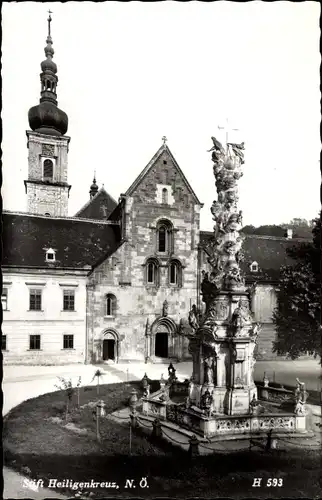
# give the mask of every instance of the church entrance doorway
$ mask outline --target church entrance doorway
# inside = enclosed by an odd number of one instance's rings
[[[168,356],[168,332],[162,331],[156,333],[155,342],[155,355],[156,357],[167,358]]]
[[[116,355],[115,351],[116,345],[116,343],[114,339],[104,339],[103,342],[103,361],[106,361],[111,360],[115,361]]]

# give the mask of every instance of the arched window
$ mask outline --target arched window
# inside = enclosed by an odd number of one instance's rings
[[[167,228],[163,225],[159,227],[158,234],[158,251],[160,252],[164,252],[166,251],[167,235]]]
[[[163,221],[159,221],[157,228],[157,251],[161,253],[169,253],[172,251],[173,237],[173,228],[171,223],[170,222],[166,220],[161,220]]]
[[[106,297],[106,316],[115,316],[116,310],[116,297],[112,294],[108,294]]]
[[[149,262],[147,266],[147,283],[149,284],[153,284],[155,283],[156,271],[156,267],[154,263],[153,262]]]
[[[162,204],[168,204],[168,190],[165,188],[163,188],[162,191]]]
[[[151,285],[158,286],[159,282],[159,266],[156,260],[151,258],[152,259],[148,259],[145,265],[145,281],[147,285]]]
[[[182,269],[181,264],[177,261],[171,261],[169,264],[169,284],[173,286],[181,286],[182,284]]]
[[[53,178],[53,164],[52,160],[48,159],[45,159],[43,165],[43,174],[44,180],[52,180]]]

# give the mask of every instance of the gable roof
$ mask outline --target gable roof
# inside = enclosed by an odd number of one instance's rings
[[[109,221],[96,221],[72,218],[59,218],[17,213],[3,212],[2,217],[2,266],[45,268],[83,268],[87,266],[91,267],[104,255],[112,254],[119,244],[120,238],[120,226]],[[48,248],[55,250],[56,262],[46,262],[45,255]]]
[[[244,273],[248,281],[274,281],[279,279],[280,271],[281,266],[288,265],[294,265],[295,261],[287,254],[286,249],[302,243],[306,243],[311,240],[300,238],[295,238],[289,239],[280,237],[256,235],[244,235],[245,237],[242,248],[244,259],[241,263],[241,268]],[[200,231],[200,245],[203,246],[215,235],[211,232]],[[259,268],[258,272],[250,272],[250,263],[257,262]]]
[[[174,157],[169,148],[166,144],[162,144],[162,145],[139,175],[128,189],[125,194],[127,196],[131,196],[141,182],[151,169],[152,169],[163,152],[167,153],[171,159],[175,167],[179,173],[183,180],[188,190],[194,198],[196,203],[202,206],[203,205],[198,198],[177,162]]]
[[[88,201],[75,215],[75,217],[79,217],[89,219],[102,220],[106,220],[113,211],[117,205],[117,202],[106,191],[103,186],[96,194],[93,198]]]

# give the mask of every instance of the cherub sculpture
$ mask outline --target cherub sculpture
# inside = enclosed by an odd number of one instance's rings
[[[231,150],[232,149],[235,156],[239,158],[241,164],[244,164],[244,155],[243,150],[245,149],[244,142],[240,143],[242,144],[231,143],[227,143],[227,146],[231,146]]]

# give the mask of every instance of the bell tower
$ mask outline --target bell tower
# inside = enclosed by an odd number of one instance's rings
[[[45,50],[46,59],[41,64],[41,72],[40,76],[41,88],[39,104],[29,109],[28,115],[29,125],[31,129],[26,131],[28,140],[27,145],[29,151],[28,158],[28,179],[24,181],[27,197],[27,211],[31,213],[52,216],[67,216],[69,192],[71,187],[68,183],[68,154],[70,138],[66,134],[68,127],[68,117],[66,113],[58,108],[56,88],[58,83],[57,67],[53,59],[54,52],[51,34],[51,11],[49,11],[48,24],[48,33]]]

